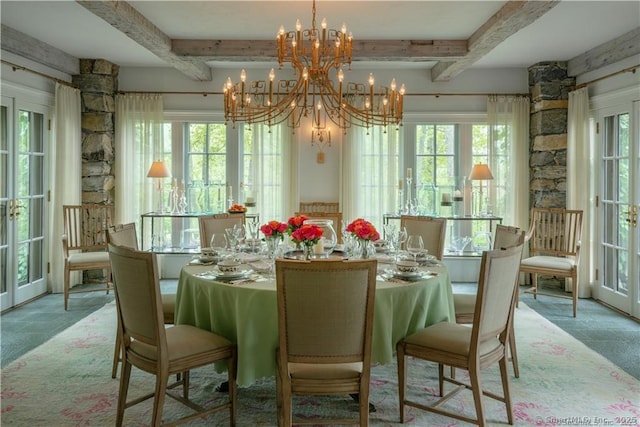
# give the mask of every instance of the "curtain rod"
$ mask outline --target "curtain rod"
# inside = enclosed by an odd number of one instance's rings
[[[640,63],[639,65],[632,66],[609,74],[589,81],[580,84],[576,86],[576,89],[580,89],[594,83],[601,81],[617,75],[629,72],[635,74],[638,67],[640,67]]]
[[[63,85],[71,87],[76,89],[80,89],[77,85],[58,78],[54,77],[32,69],[22,66],[13,63],[5,60],[1,60],[1,62],[8,65],[12,67],[13,71],[25,71],[54,81]]]
[[[520,96],[529,97],[530,93],[441,93],[437,92],[433,93],[411,93],[407,92],[404,96],[433,96],[437,98],[443,96]],[[117,91],[118,94],[154,94],[177,95],[201,95],[206,97],[208,95],[223,95],[225,92],[211,92],[203,91],[199,92],[195,91],[122,91]]]

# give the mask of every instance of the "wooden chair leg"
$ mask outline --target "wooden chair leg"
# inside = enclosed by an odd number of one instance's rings
[[[121,339],[120,326],[118,325],[116,336],[115,346],[114,353],[112,369],[112,378],[116,378],[117,375],[118,365],[121,360]]]
[[[512,329],[510,333],[509,340],[509,352],[511,356],[512,366],[513,364],[514,376],[519,379],[519,371],[516,345],[515,332],[512,324]]]

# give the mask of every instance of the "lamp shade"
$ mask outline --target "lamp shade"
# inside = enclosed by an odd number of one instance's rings
[[[148,174],[147,172],[147,177],[156,178],[163,178],[171,176],[170,172],[165,162],[161,161],[154,161],[149,169]]]
[[[469,180],[492,180],[493,176],[487,164],[474,164],[469,175]]]

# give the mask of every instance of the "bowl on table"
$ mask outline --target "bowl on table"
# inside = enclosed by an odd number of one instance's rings
[[[225,273],[234,273],[239,271],[241,264],[240,262],[232,259],[228,259],[222,261],[218,263],[218,268],[220,272]]]
[[[411,261],[401,260],[403,261],[398,261],[396,264],[396,268],[398,272],[405,273],[414,273],[418,271],[419,264],[417,262]]]

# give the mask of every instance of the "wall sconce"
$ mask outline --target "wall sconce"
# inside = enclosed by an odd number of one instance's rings
[[[493,176],[487,164],[475,164],[472,169],[469,175],[469,180],[480,180],[479,195],[479,199],[477,203],[476,215],[483,215],[482,209],[483,195],[483,191],[482,182],[485,180],[493,180]]]
[[[331,146],[331,132],[330,128],[318,127],[313,127],[312,130],[311,145],[314,146],[314,145],[318,146],[319,150],[316,161],[320,164],[324,163],[324,155],[323,148],[326,146]]]
[[[170,172],[167,166],[164,161],[154,161],[148,171],[147,176],[148,177],[157,179],[158,201],[158,208],[157,212],[162,214],[163,210],[163,203],[162,184],[161,179],[171,176]]]

